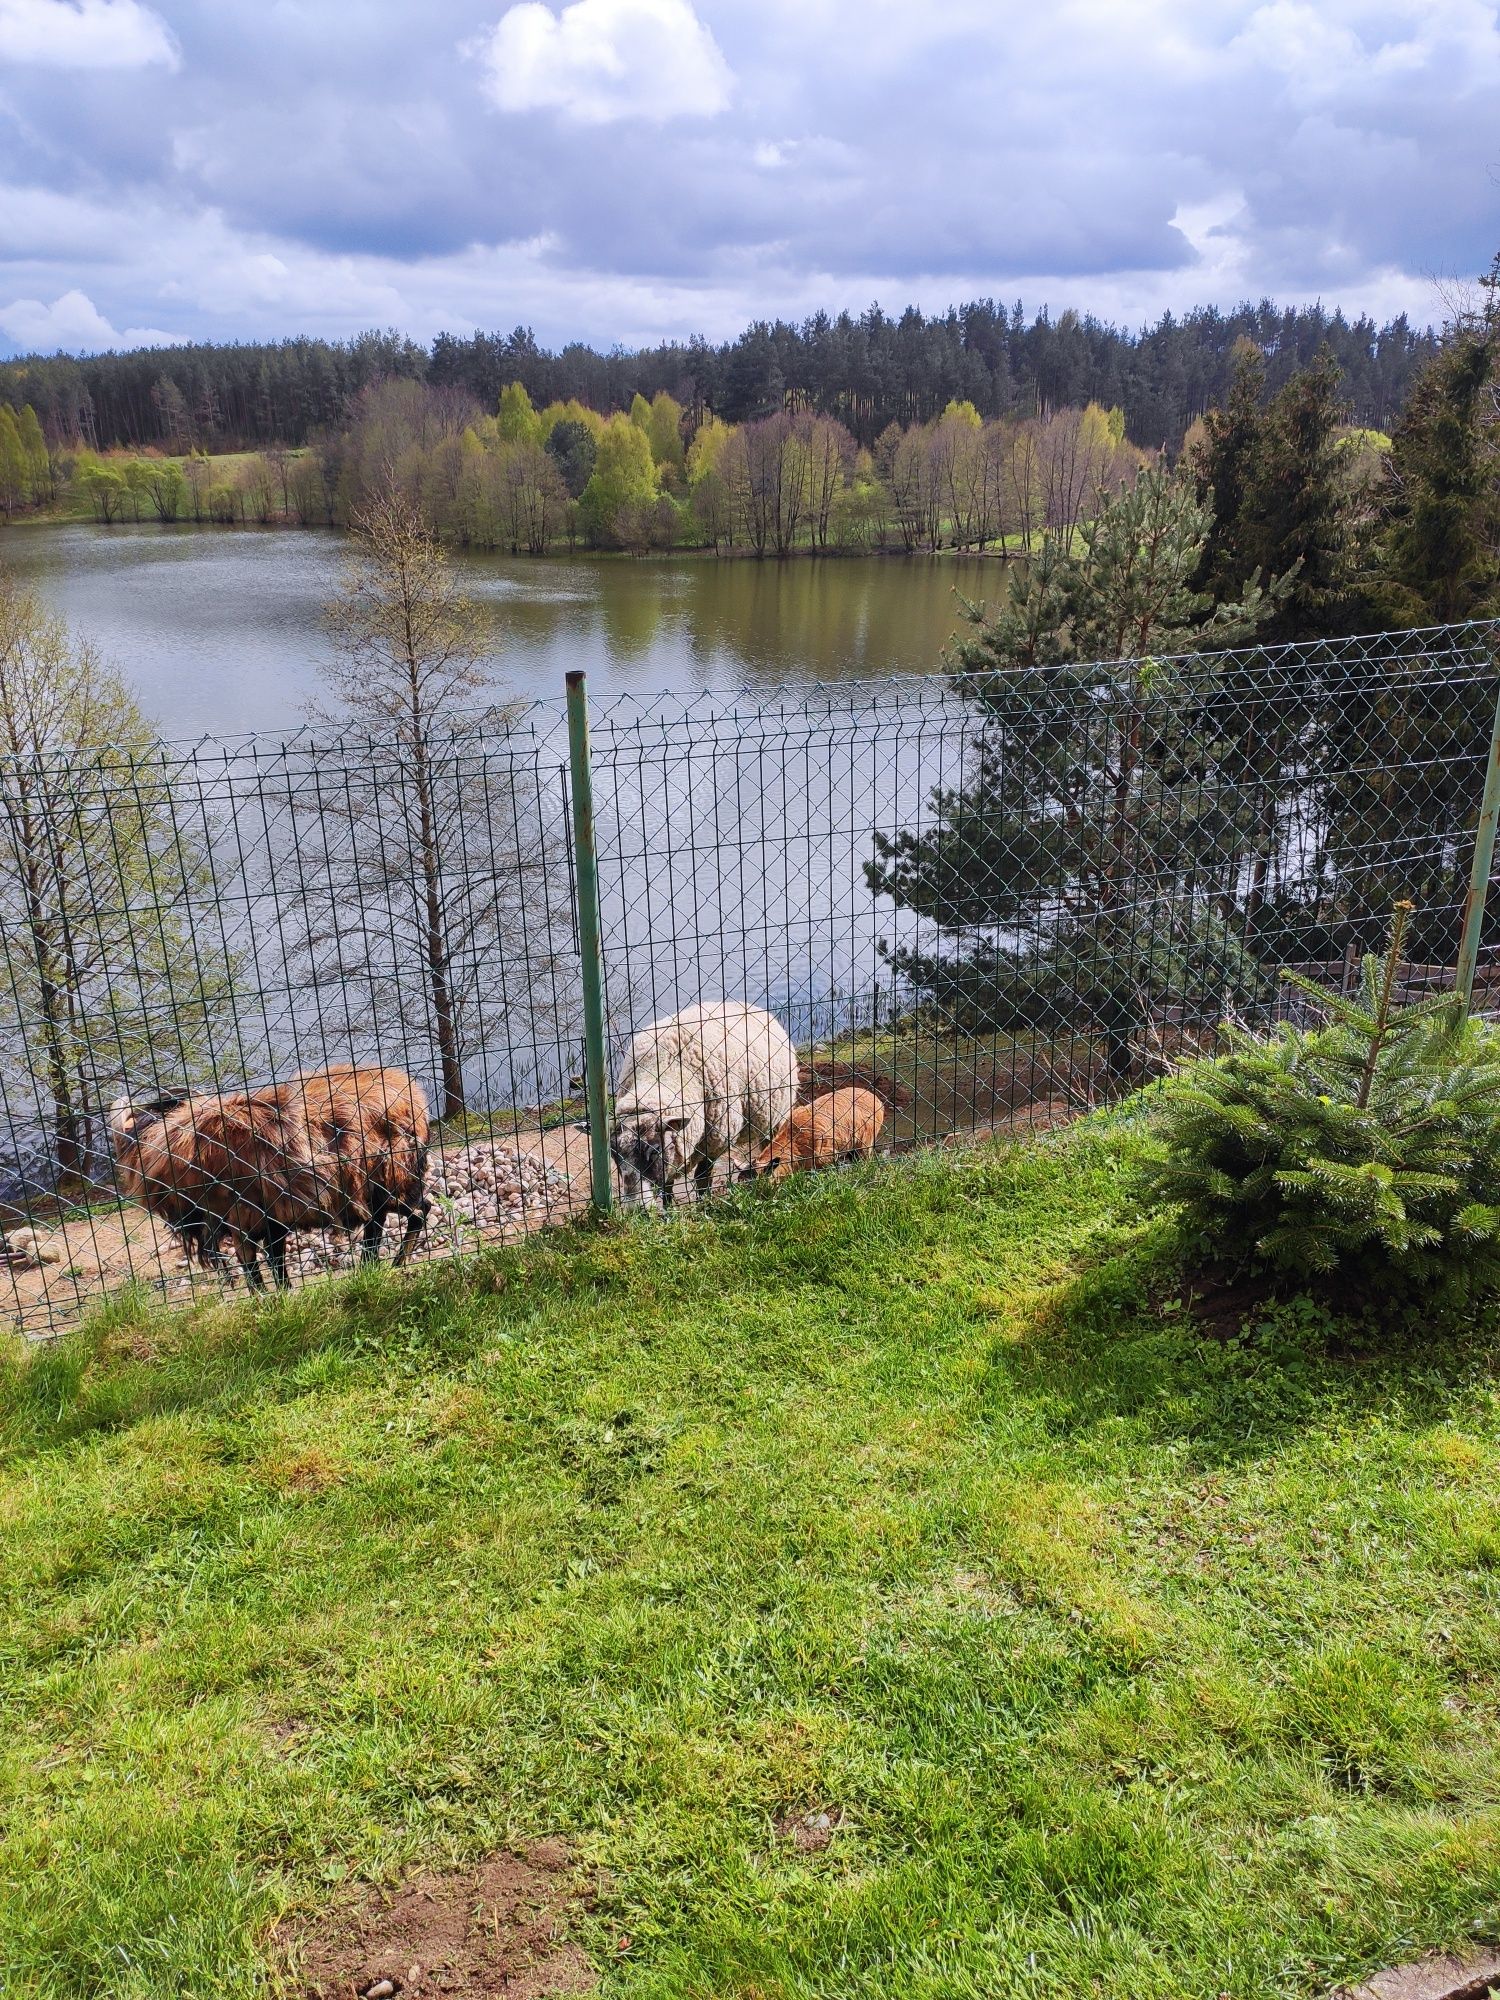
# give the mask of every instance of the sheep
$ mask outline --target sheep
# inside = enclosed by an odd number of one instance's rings
[[[797,1057],[788,1033],[771,1014],[742,1002],[704,1003],[652,1024],[634,1035],[617,1087],[611,1148],[627,1194],[637,1194],[643,1179],[660,1189],[664,1205],[674,1202],[674,1182],[691,1169],[700,1196],[710,1185],[714,1161],[747,1138],[765,1140],[785,1123],[795,1102],[798,1078]]]
[[[778,1180],[797,1170],[828,1166],[840,1161],[870,1156],[883,1127],[887,1108],[881,1097],[871,1089],[843,1087],[820,1094],[809,1103],[796,1106],[786,1123],[739,1174],[742,1181],[764,1178]]]
[[[277,1287],[286,1287],[286,1242],[294,1231],[322,1228],[362,1231],[363,1260],[377,1259],[385,1220],[392,1212],[405,1218],[406,1233],[392,1261],[404,1264],[431,1208],[425,1193],[429,1116],[424,1092],[401,1070],[345,1065],[299,1073],[285,1083],[237,1093],[169,1094],[138,1102],[122,1096],[108,1114],[121,1190],[161,1218],[204,1267],[229,1275],[224,1245],[231,1241],[250,1288],[264,1290],[256,1246],[264,1247]]]

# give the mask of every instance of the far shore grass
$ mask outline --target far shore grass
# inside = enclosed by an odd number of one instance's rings
[[[0,1688],[0,1992],[28,2000],[272,1994],[283,1938],[359,1880],[387,1881],[545,1835],[562,1837],[594,1894],[572,1926],[608,1994],[656,2000],[990,2000],[1015,1995],[1152,2000],[1313,1996],[1374,1967],[1500,1932],[1500,1328],[1492,1317],[1376,1337],[1294,1305],[1266,1313],[1236,1341],[1208,1339],[1184,1309],[1170,1235],[1130,1206],[1127,1133],[1084,1126],[1043,1141],[914,1155],[603,1228],[561,1231],[459,1266],[312,1284],[286,1299],[167,1312],[126,1296],[56,1347],[7,1354],[0,1370]],[[803,1853],[785,1829],[808,1812],[831,1816],[827,1847]]]

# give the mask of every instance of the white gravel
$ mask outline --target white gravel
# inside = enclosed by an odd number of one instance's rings
[[[440,1256],[470,1251],[503,1232],[531,1226],[567,1214],[570,1183],[567,1173],[531,1154],[492,1140],[449,1149],[432,1158],[426,1188],[433,1205],[426,1228],[417,1244],[417,1255]],[[329,1231],[300,1234],[288,1245],[288,1271],[294,1278],[350,1268],[359,1260],[360,1236]],[[394,1216],[386,1221],[381,1257],[388,1259],[402,1240],[405,1224]]]

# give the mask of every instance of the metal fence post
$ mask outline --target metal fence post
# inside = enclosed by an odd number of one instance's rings
[[[597,1213],[608,1213],[613,1205],[613,1177],[609,1146],[603,962],[586,682],[582,669],[566,673],[572,827],[581,965],[585,1054],[585,1086],[589,1139],[591,1204]]]
[[[1469,887],[1465,901],[1455,985],[1464,1017],[1470,1012],[1473,985],[1500,818],[1500,692],[1497,696],[1480,812],[1477,824]]]

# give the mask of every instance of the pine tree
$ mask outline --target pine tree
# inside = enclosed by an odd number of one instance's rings
[[[1346,999],[1299,979],[1292,982],[1325,1013],[1328,1025],[1309,1031],[1285,1024],[1268,1043],[1230,1028],[1228,1055],[1193,1068],[1167,1089],[1156,1127],[1161,1153],[1142,1172],[1150,1196],[1178,1212],[1185,1237],[1209,1260],[1327,1288],[1336,1280],[1340,1304],[1358,1287],[1374,1300],[1417,1294],[1455,1302],[1500,1288],[1500,1035],[1462,1017],[1450,995],[1402,1008],[1392,998],[1410,905],[1401,905],[1384,955],[1366,958],[1359,997]]]
[[[547,436],[544,448],[557,467],[569,497],[575,499],[581,495],[593,471],[597,453],[597,447],[593,432],[581,422],[565,417],[554,423]]]
[[[1482,615],[1500,605],[1500,408],[1500,283],[1488,283],[1487,306],[1475,320],[1459,327],[1420,375],[1392,439],[1388,528],[1380,554],[1389,616],[1409,624],[1444,623]]]
[[[1291,587],[1264,627],[1267,642],[1322,636],[1344,629],[1350,607],[1349,544],[1344,512],[1345,484],[1336,448],[1336,434],[1347,413],[1339,390],[1339,369],[1325,346],[1311,366],[1298,372],[1268,404],[1260,433],[1246,468],[1244,493],[1235,537],[1241,564],[1273,576],[1296,571]]]
[[[1236,345],[1233,379],[1223,409],[1210,409],[1203,418],[1203,441],[1189,459],[1199,501],[1212,509],[1214,520],[1205,544],[1197,583],[1214,597],[1231,596],[1254,566],[1241,545],[1241,523],[1247,487],[1263,437],[1264,356],[1255,344],[1244,339]]]
[[[975,632],[955,649],[964,691],[982,713],[974,764],[963,783],[932,794],[930,830],[878,837],[867,885],[938,928],[939,948],[890,947],[888,961],[943,1018],[969,1031],[1036,1029],[1100,1037],[1106,1078],[1118,1086],[1132,1073],[1134,1035],[1168,998],[1217,1016],[1228,1000],[1259,995],[1264,976],[1218,912],[1233,901],[1253,829],[1241,823],[1245,742],[1212,703],[1213,665],[1154,657],[1238,640],[1264,622],[1285,586],[1252,580],[1241,603],[1215,606],[1193,586],[1212,518],[1185,484],[1157,468],[1105,505],[1073,556],[1049,535],[1035,564],[995,619],[966,605]]]
[[[1326,345],[1309,367],[1300,370],[1264,405],[1265,363],[1259,348],[1244,340],[1237,345],[1234,377],[1224,407],[1206,413],[1201,440],[1189,457],[1199,499],[1213,508],[1214,521],[1197,582],[1214,597],[1233,597],[1257,569],[1270,577],[1296,572],[1290,587],[1262,631],[1267,642],[1316,637],[1347,629],[1363,608],[1355,591],[1354,509],[1337,437],[1345,416],[1338,367]]]

